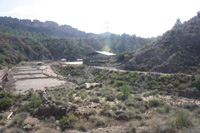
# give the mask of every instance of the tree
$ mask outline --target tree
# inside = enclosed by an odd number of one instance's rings
[[[17,63],[21,63],[19,62],[23,61],[23,58],[21,54],[19,54],[17,59]]]
[[[177,30],[178,29],[181,27],[182,23],[179,17],[176,21],[175,26],[174,24],[173,29]]]

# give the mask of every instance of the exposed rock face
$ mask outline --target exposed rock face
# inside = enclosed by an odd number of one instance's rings
[[[154,71],[167,73],[171,73],[182,72],[191,73],[196,72],[199,66],[200,58],[200,53],[199,55],[200,47],[200,17],[196,16],[197,17],[194,17],[188,21],[178,26],[178,28],[172,28],[174,29],[168,31],[161,37],[156,40],[153,45],[147,47],[142,49],[142,50],[132,53],[129,58],[123,61],[121,66],[126,69],[132,70],[145,71]]]

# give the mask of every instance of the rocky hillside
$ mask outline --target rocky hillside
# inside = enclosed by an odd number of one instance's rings
[[[198,15],[192,18],[188,21],[182,24],[179,19],[172,29],[166,32],[163,36],[159,38],[151,45],[135,52],[131,53],[129,57],[121,62],[121,67],[125,69],[141,71],[154,71],[168,73],[184,72],[188,73],[192,73],[197,72],[200,66],[200,13],[198,13]]]
[[[10,27],[15,30],[21,30],[27,32],[44,33],[45,33],[52,36],[63,37],[83,37],[85,38],[97,36],[94,34],[86,33],[82,31],[80,31],[68,25],[59,25],[55,22],[49,21],[43,22],[45,23],[38,21],[40,20],[34,20],[32,21],[28,19],[21,19],[21,20],[16,18],[6,17],[0,17],[0,24],[4,26]]]

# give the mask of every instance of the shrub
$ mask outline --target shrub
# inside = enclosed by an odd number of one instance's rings
[[[199,107],[198,105],[191,103],[184,103],[182,106],[187,109],[191,110],[192,111]]]
[[[0,63],[1,65],[4,61],[4,57],[1,53],[0,55]]]
[[[165,113],[169,113],[169,112],[171,108],[168,104],[167,104],[163,106],[163,108],[165,112]]]
[[[74,114],[70,114],[72,115],[69,115],[68,121],[70,125],[76,124],[75,123],[78,119]]]
[[[129,56],[130,52],[123,52],[119,54],[117,58],[118,61],[122,61],[123,60]]]
[[[32,95],[30,103],[32,107],[33,108],[35,108],[39,107],[42,102],[42,101],[41,97],[37,94],[33,95]]]
[[[194,84],[196,88],[200,91],[200,74],[196,76],[195,79]]]
[[[176,119],[172,122],[172,126],[173,126],[179,129],[183,128],[187,128],[192,126],[193,125],[191,119],[191,117],[190,119],[188,113],[184,112],[180,112],[176,115]]]
[[[104,120],[100,119],[96,119],[95,124],[96,127],[104,127],[106,124]]]
[[[89,100],[92,102],[99,103],[100,101],[98,97],[96,97]]]
[[[116,112],[116,119],[121,120],[129,120],[133,118],[134,114],[132,111],[119,111],[121,112]]]
[[[23,61],[23,58],[21,54],[19,54],[17,59],[17,63],[21,63],[19,62]]]
[[[22,127],[24,123],[24,121],[26,118],[28,114],[29,113],[24,112],[20,112],[22,113],[17,114],[12,121],[9,126],[10,127],[14,126],[15,125],[19,126],[17,127]]]
[[[119,97],[121,100],[126,100],[130,95],[130,90],[127,85],[125,85],[120,88],[121,94]]]
[[[149,101],[149,106],[152,107],[157,107],[163,104],[162,103],[160,100],[156,99],[152,99],[150,100]]]
[[[97,113],[95,109],[90,109],[88,112],[89,115],[96,115]]]
[[[84,124],[82,123],[78,125],[78,130],[79,130],[83,132],[87,132],[87,130]]]
[[[42,104],[42,100],[40,96],[38,94],[34,94],[30,93],[31,96],[30,101],[31,102],[26,103],[23,108],[24,111],[31,111],[36,108],[40,106]]]
[[[68,121],[66,116],[63,116],[61,120],[60,121],[60,126],[61,128],[65,128],[67,124]]]
[[[124,85],[124,81],[120,81],[118,80],[116,81],[115,81],[117,86],[123,86]]]
[[[114,94],[110,94],[105,96],[106,97],[106,101],[114,101],[116,96]]]
[[[0,111],[3,110],[7,109],[8,108],[12,105],[13,105],[14,101],[13,96],[13,94],[9,92],[1,92],[0,95]]]

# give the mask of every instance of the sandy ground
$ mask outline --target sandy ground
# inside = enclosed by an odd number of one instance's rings
[[[36,90],[44,90],[45,88],[49,88],[57,86],[64,85],[65,83],[65,81],[58,80],[58,79],[51,78],[48,78],[44,79],[30,79],[20,80],[15,83],[16,88],[16,92],[23,92],[27,91],[31,89]]]

